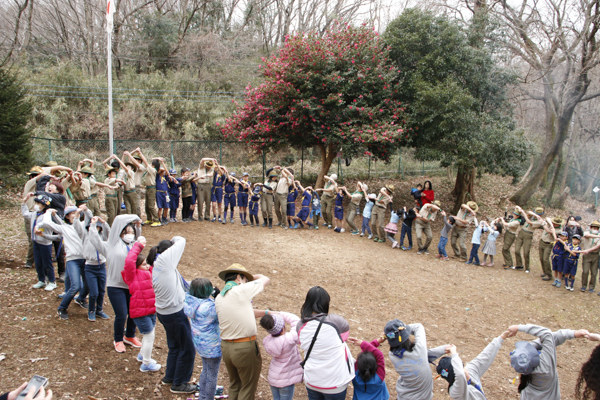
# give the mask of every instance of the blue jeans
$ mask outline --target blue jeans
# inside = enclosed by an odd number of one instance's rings
[[[219,369],[221,361],[221,357],[209,358],[201,357],[202,363],[202,370],[198,382],[199,400],[213,400],[214,398],[217,385],[217,381]]]
[[[315,391],[307,387],[306,387],[309,400],[344,400],[346,397],[347,389],[340,393],[332,394],[327,394]]]
[[[173,381],[173,385],[178,385],[187,384],[190,380],[193,373],[195,355],[196,351],[193,342],[190,321],[182,310],[175,313],[166,315],[158,314],[158,318],[165,330],[167,338],[168,352],[165,379]]]
[[[156,323],[156,314],[152,314],[146,316],[134,318],[135,325],[141,333],[145,335],[150,333],[154,330]]]
[[[370,216],[369,218],[363,216],[362,227],[362,228],[361,232],[364,234],[366,230],[370,236],[372,233],[369,224],[370,220]]]
[[[472,244],[472,247],[469,259],[468,263],[469,262],[473,262],[476,264],[480,264],[480,261],[478,255],[478,249],[480,248],[480,244]]]
[[[290,385],[282,388],[278,388],[273,386],[271,386],[271,393],[272,391],[273,400],[292,400],[294,395],[295,385]]]
[[[85,259],[78,259],[76,260],[71,260],[66,262],[65,293],[65,294],[58,308],[60,310],[67,310],[69,305],[77,293],[79,292],[78,301],[84,301],[89,292],[85,274]]]
[[[412,247],[412,227],[413,226],[409,227],[403,223],[402,225],[401,232],[400,242],[400,246],[404,246],[404,239],[405,235],[406,235],[408,239],[408,243],[409,247]]]
[[[49,282],[55,282],[55,278],[54,269],[52,262],[52,245],[41,245],[34,241],[33,240],[34,262],[35,266],[38,277],[38,281],[42,282],[46,282],[46,278]]]
[[[448,257],[447,253],[445,249],[448,242],[448,238],[446,237],[440,237],[439,243],[438,246],[438,254],[444,257]]]
[[[89,292],[89,303],[88,312],[101,312],[103,309],[103,302],[105,293],[106,281],[106,268],[104,263],[99,265],[95,265],[85,264],[85,275]]]
[[[126,323],[125,337],[131,338],[135,336],[136,326],[134,321],[129,316],[130,291],[127,289],[112,287],[108,287],[107,290],[108,296],[115,313],[114,332],[114,341],[119,342],[123,341],[123,328]]]

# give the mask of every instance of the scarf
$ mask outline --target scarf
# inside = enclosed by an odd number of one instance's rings
[[[231,289],[236,286],[238,286],[238,284],[236,282],[232,281],[228,281],[223,289],[220,293],[223,296]]]

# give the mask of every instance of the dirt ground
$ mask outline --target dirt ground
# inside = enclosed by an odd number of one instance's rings
[[[417,255],[415,250],[407,252],[391,248],[391,243],[380,244],[347,233],[341,234],[322,228],[318,231],[273,229],[242,227],[236,215],[236,223],[224,225],[207,222],[181,223],[142,230],[150,246],[179,234],[187,239],[187,246],[179,267],[185,278],[207,277],[219,287],[224,286],[216,274],[234,262],[241,263],[253,273],[261,273],[271,278],[271,284],[254,301],[255,308],[288,311],[298,314],[309,287],[320,285],[328,291],[332,300],[330,312],[342,315],[351,325],[351,336],[370,340],[380,335],[387,320],[398,318],[408,323],[422,323],[425,327],[429,347],[450,343],[457,345],[462,361],[468,362],[509,325],[523,323],[539,324],[555,330],[563,328],[585,328],[598,333],[600,318],[597,311],[600,300],[598,295],[556,289],[541,279],[537,248],[532,249],[532,274],[502,269],[502,256],[497,257],[495,267],[479,267],[453,261],[443,262],[434,258],[441,225],[435,224],[431,255]],[[6,357],[0,361],[0,392],[12,389],[35,374],[47,377],[56,399],[186,399],[172,394],[158,382],[163,375],[167,352],[164,330],[158,323],[153,357],[164,366],[160,374],[142,374],[135,359],[138,352],[129,346],[125,354],[117,354],[112,347],[112,321],[87,322],[85,311],[74,304],[70,307],[70,321],[60,321],[55,314],[62,285],[53,293],[29,289],[35,281],[35,271],[22,268],[25,249],[24,233],[19,234],[20,216],[13,210],[0,215],[5,222],[3,235],[7,248],[0,261],[0,353]],[[483,378],[483,387],[488,399],[518,398],[516,374],[510,365],[509,353],[517,340],[531,340],[529,336],[521,333],[504,344],[491,368]],[[562,399],[572,399],[578,371],[596,344],[583,339],[569,341],[557,349]],[[395,384],[398,376],[388,358],[386,343],[383,348],[386,357],[386,381],[392,398],[396,397]],[[448,399],[447,384],[441,380],[435,380],[434,399]],[[266,379],[260,379],[257,399],[272,398]],[[262,378],[267,377],[270,358],[263,350]],[[227,388],[228,380],[226,370],[222,364],[218,383]],[[296,386],[296,398],[306,398],[306,392],[302,384]],[[198,356],[194,373],[196,380],[202,367]],[[105,310],[113,316],[109,302],[106,298]],[[7,233],[7,220],[16,221]],[[259,326],[259,337],[264,339],[265,333]],[[576,290],[581,281],[578,271]],[[352,346],[355,357],[360,352]],[[497,249],[503,245],[500,237]]]

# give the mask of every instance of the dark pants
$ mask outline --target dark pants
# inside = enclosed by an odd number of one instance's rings
[[[129,313],[130,293],[128,289],[112,287],[107,287],[107,293],[115,314],[114,329],[114,342],[123,342],[123,328],[126,323],[125,337],[131,338],[135,336],[136,326],[132,318],[129,317]]]
[[[187,197],[183,197],[182,200],[183,204],[182,205],[182,219],[187,219],[191,217],[191,215],[192,195]]]
[[[179,206],[179,197],[172,197],[170,196],[169,208],[170,212],[169,211],[170,218],[174,219],[176,218],[177,210]]]
[[[27,264],[31,266],[34,264],[33,245],[33,242],[31,236],[31,220],[27,218],[24,218],[25,224],[25,230],[27,234],[28,240],[28,250],[27,254],[26,263]]]
[[[403,223],[402,225],[401,232],[400,242],[400,246],[404,246],[404,238],[406,234],[408,240],[408,244],[412,249],[412,226],[408,226]]]
[[[106,264],[94,265],[85,264],[85,275],[88,286],[89,294],[89,306],[88,310],[91,312],[99,312],[103,310],[103,302],[105,293],[106,281]]]
[[[78,301],[84,301],[88,293],[89,292],[84,270],[85,264],[85,259],[79,259],[77,260],[66,261],[67,271],[65,279],[65,290],[66,292],[58,308],[60,310],[66,310],[77,293],[79,292]]]
[[[52,245],[41,245],[34,241],[33,243],[34,257],[34,262],[36,270],[38,277],[38,281],[42,282],[46,282],[46,278],[49,282],[55,282],[55,278],[54,269],[52,262]]]
[[[346,397],[347,389],[340,393],[332,394],[327,394],[315,391],[307,387],[306,386],[307,392],[307,396],[309,400],[344,400]]]
[[[157,313],[158,317],[166,332],[168,348],[169,349],[165,374],[165,380],[173,380],[173,385],[178,385],[187,384],[191,379],[193,372],[195,356],[196,351],[193,342],[190,321],[182,310],[172,314],[163,315]]]
[[[60,241],[54,241],[53,244],[55,252],[55,256],[57,261],[57,268],[58,274],[59,276],[65,273],[66,268],[64,248],[64,243],[62,246]],[[59,252],[59,248],[60,246],[60,250]]]
[[[472,244],[472,247],[469,259],[469,262],[472,262],[476,264],[480,264],[480,261],[478,255],[478,251],[480,247],[480,244]]]

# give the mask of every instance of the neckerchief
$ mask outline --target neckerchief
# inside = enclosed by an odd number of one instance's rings
[[[473,382],[472,383],[472,379],[469,379],[468,384],[474,387],[484,395],[485,398],[485,395],[483,391],[481,386],[480,385]]]
[[[223,289],[220,294],[223,296],[231,289],[236,286],[238,286],[238,284],[236,282],[232,281],[228,281]]]

